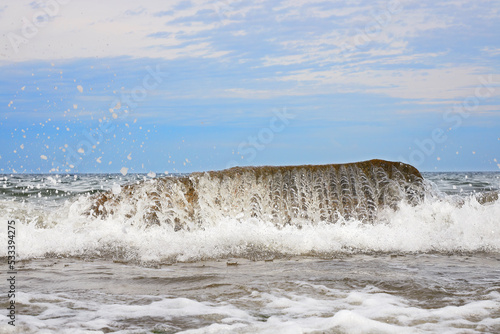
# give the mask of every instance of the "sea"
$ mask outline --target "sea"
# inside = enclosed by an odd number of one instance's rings
[[[144,224],[121,215],[96,216],[87,212],[95,195],[108,190],[118,193],[126,184],[153,183],[159,178],[180,176],[157,174],[74,174],[46,175],[10,174],[0,175],[0,238],[2,278],[0,282],[0,333],[345,333],[500,333],[500,201],[494,197],[486,202],[480,199],[500,191],[500,173],[492,172],[424,173],[427,194],[418,204],[402,202],[396,207],[380,208],[376,220],[368,221],[340,217],[337,221],[316,219],[278,226],[261,217],[226,216],[179,229],[169,224]],[[137,211],[148,209],[138,203]]]

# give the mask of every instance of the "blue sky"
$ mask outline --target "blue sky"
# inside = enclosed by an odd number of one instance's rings
[[[500,3],[491,1],[322,1],[310,0],[276,1],[103,1],[57,0],[23,1],[0,1],[0,173],[150,172],[185,172],[220,169],[238,165],[282,165],[339,163],[378,158],[408,162],[423,171],[472,170],[500,170]]]

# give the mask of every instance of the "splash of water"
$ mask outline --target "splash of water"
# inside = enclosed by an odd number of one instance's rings
[[[334,165],[278,167],[237,167],[221,171],[196,173],[183,177],[168,177],[139,183],[122,187],[121,192],[109,192],[100,194],[95,197],[89,210],[93,215],[104,217],[110,216],[119,217],[148,225],[156,224],[160,225],[167,224],[173,226],[177,230],[212,224],[227,218],[248,219],[254,218],[266,222],[271,222],[276,226],[312,224],[320,222],[337,222],[340,218],[374,222],[379,210],[385,207],[396,208],[403,201],[415,204],[424,197],[424,188],[422,176],[414,167],[402,163],[379,160],[371,160],[364,162]]]

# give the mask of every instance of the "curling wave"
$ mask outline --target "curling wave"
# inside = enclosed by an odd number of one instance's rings
[[[102,217],[122,215],[125,219],[148,225],[171,225],[177,230],[190,228],[193,224],[201,226],[228,218],[255,219],[272,223],[277,226],[308,224],[318,222],[337,222],[339,218],[373,222],[377,217],[378,211],[384,207],[396,208],[403,200],[414,205],[425,196],[423,178],[416,168],[403,163],[378,160],[371,160],[363,162],[333,165],[272,167],[235,167],[228,170],[196,173],[183,177],[167,177],[131,185],[96,195],[89,210],[92,215]]]

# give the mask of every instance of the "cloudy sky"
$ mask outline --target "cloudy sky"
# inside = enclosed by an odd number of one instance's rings
[[[0,6],[0,173],[93,172],[186,172],[217,169],[238,165],[281,165],[338,163],[378,158],[409,162],[424,171],[471,170],[500,170],[500,5],[498,1],[465,0],[421,1],[404,0],[362,1],[284,0],[278,1],[194,0],[190,1],[58,0],[3,1]]]

